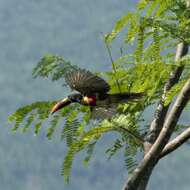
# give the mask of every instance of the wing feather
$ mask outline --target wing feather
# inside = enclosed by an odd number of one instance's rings
[[[113,106],[115,107],[106,107],[108,108],[104,107],[92,107],[91,110],[91,118],[94,119],[100,120],[105,119],[109,119],[113,117],[113,116],[117,114],[117,107]]]
[[[108,83],[103,79],[97,76],[86,70],[77,68],[76,70],[73,70],[65,74],[65,80],[66,82],[71,88],[72,89],[79,91],[81,94],[86,95],[98,93],[103,93],[103,94],[109,91],[110,87]]]

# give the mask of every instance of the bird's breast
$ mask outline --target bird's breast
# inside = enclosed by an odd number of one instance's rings
[[[84,96],[83,99],[82,103],[86,105],[95,106],[96,106],[96,96]]]

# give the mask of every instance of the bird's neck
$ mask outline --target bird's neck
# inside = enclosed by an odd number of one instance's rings
[[[92,106],[96,106],[96,96],[84,96],[82,100],[82,104]]]

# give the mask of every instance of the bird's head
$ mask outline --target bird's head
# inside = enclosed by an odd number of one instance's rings
[[[72,94],[60,101],[56,103],[53,107],[50,112],[52,114],[56,112],[66,106],[72,103],[76,102],[81,103],[81,101],[83,97],[81,94],[77,93],[73,94]]]
[[[82,95],[78,93],[76,93],[69,95],[67,98],[72,102],[76,102],[81,103],[81,101],[83,98],[83,96]]]

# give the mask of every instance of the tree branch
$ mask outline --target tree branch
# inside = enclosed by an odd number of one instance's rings
[[[172,152],[178,148],[190,138],[190,128],[188,128],[175,138],[166,145],[162,151],[160,155],[160,159],[161,158],[167,155]]]
[[[184,67],[182,66],[181,66],[172,71],[171,73],[168,82],[165,84],[162,96],[160,101],[158,104],[157,109],[156,109],[154,118],[150,126],[149,134],[146,139],[147,140],[147,144],[145,146],[145,153],[149,150],[150,146],[154,143],[162,128],[168,109],[170,105],[164,106],[164,102],[166,97],[166,93],[178,82],[181,75],[183,71]],[[180,59],[182,57],[187,54],[188,50],[188,46],[187,45],[183,43],[179,43],[177,47],[175,59],[176,61]],[[149,147],[146,147],[147,146]]]
[[[149,132],[145,140],[144,145],[144,156],[148,152],[158,136],[161,130],[165,120],[168,110],[170,105],[164,106],[164,102],[166,97],[166,93],[178,82],[180,77],[182,73],[184,68],[183,67],[179,67],[172,71],[171,73],[167,83],[165,84],[162,96],[161,95],[161,99],[156,109],[154,118],[150,126]],[[188,53],[188,45],[183,43],[179,43],[176,50],[176,54],[175,59],[176,61]],[[141,179],[141,184],[145,184],[145,186],[148,182],[148,180],[152,172],[151,169],[148,169],[146,174]],[[142,190],[143,190],[147,187],[143,187]]]
[[[126,190],[145,190],[150,176],[154,167],[159,159],[159,155],[162,150],[167,143],[172,133],[182,111],[187,102],[181,93],[187,92],[184,85],[183,89],[180,94],[180,95],[174,105],[180,105],[180,99],[183,100],[180,107],[176,106],[171,110],[167,118],[166,117],[170,104],[164,107],[164,102],[166,98],[166,94],[179,80],[184,68],[183,66],[177,68],[171,73],[167,83],[165,84],[161,98],[156,109],[154,118],[150,126],[149,132],[145,140],[144,145],[144,157],[136,169],[131,177],[126,184],[123,189]],[[182,42],[177,45],[175,60],[178,61],[182,57],[188,53],[188,44]],[[188,9],[190,6],[190,0],[186,0]]]
[[[147,171],[152,171],[153,168],[157,162],[159,158],[159,155],[171,136],[172,133],[183,110],[187,103],[190,98],[190,79],[189,79],[184,86],[178,96],[172,108],[167,117],[163,127],[158,137],[155,142],[151,148],[140,163],[138,167],[135,170],[124,189],[125,190],[136,190],[140,183],[141,178],[145,175],[146,175]]]

